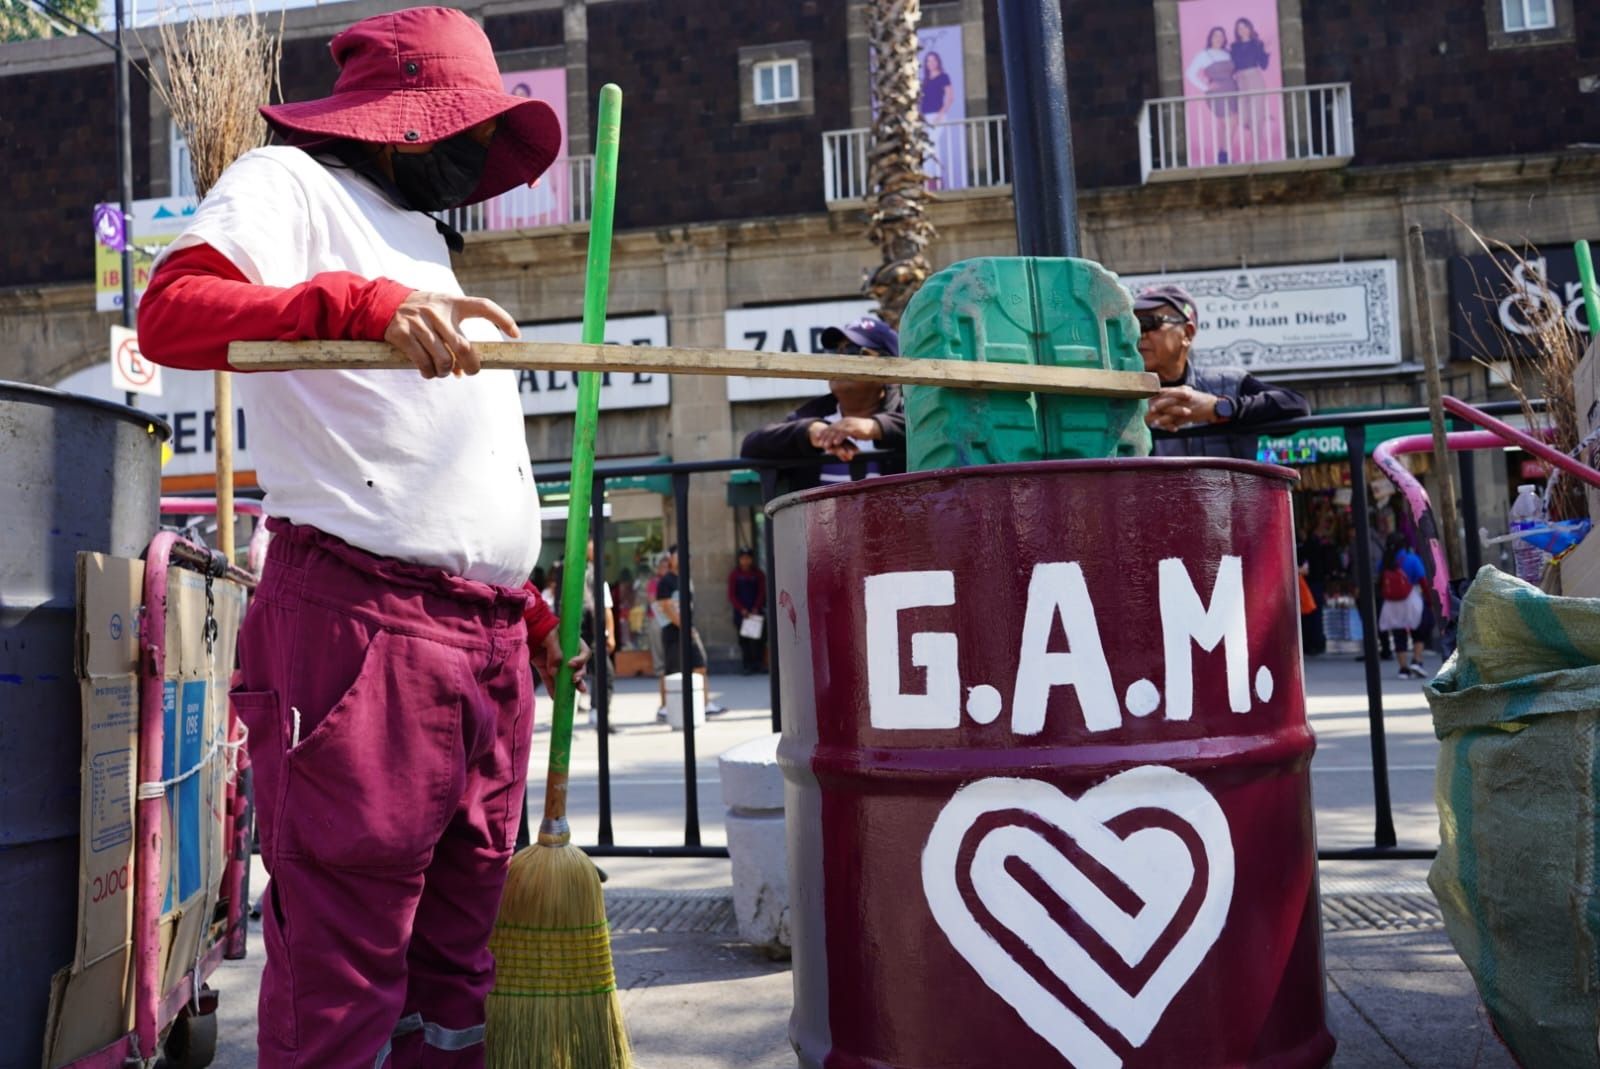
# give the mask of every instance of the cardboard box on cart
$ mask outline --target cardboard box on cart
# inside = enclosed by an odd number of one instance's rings
[[[46,1038],[47,1066],[60,1066],[115,1041],[132,1028],[132,969],[133,899],[138,877],[134,862],[134,831],[138,775],[139,617],[143,596],[144,562],[94,554],[78,555],[78,666],[83,716],[78,940],[73,963],[55,976]],[[173,989],[208,945],[225,862],[227,690],[245,595],[238,584],[219,580],[212,583],[215,640],[207,650],[205,578],[184,568],[169,570],[164,699],[163,781],[172,781],[164,788],[159,883],[163,905],[159,936],[162,992]]]

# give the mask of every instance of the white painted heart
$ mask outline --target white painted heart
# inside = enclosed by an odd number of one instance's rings
[[[1126,912],[1041,834],[1025,825],[1000,825],[985,833],[973,854],[970,870],[973,888],[987,912],[1018,937],[1083,1004],[1135,1046],[1143,1043],[1221,933],[1231,901],[1234,881],[1234,855],[1227,819],[1213,797],[1193,778],[1164,766],[1140,766],[1111,777],[1073,800],[1052,785],[1036,779],[990,778],[962,787],[945,806],[932,829],[921,860],[924,891],[935,919],[955,948],[997,994],[1077,1069],[1118,1069],[1121,1058],[986,931],[961,896],[957,863],[968,831],[987,813],[1025,811],[1063,831],[1089,856],[1130,889],[1143,903],[1135,914]],[[1129,966],[1138,965],[1173,922],[1196,877],[1189,845],[1173,831],[1153,826],[1119,837],[1105,826],[1120,814],[1151,807],[1171,813],[1195,831],[1206,858],[1205,887],[1200,906],[1175,945],[1136,993],[1127,990],[1006,871],[1005,862],[1013,856],[1031,868]]]

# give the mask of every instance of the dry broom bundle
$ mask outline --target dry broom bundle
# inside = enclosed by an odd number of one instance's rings
[[[159,28],[163,61],[150,70],[150,83],[167,106],[188,147],[195,190],[202,199],[236,158],[266,143],[267,126],[258,109],[269,102],[278,86],[283,20],[282,13],[274,31],[253,10],[246,16],[225,15],[214,0],[210,17],[204,17],[193,7],[165,10]],[[233,409],[230,372],[215,373],[214,411],[223,417],[216,420],[216,488],[218,503],[218,547],[231,561],[234,557],[233,460]]]
[[[281,47],[282,15],[275,31],[256,13],[240,16],[225,15],[215,3],[208,18],[193,7],[165,10],[159,29],[162,63],[152,67],[150,80],[187,142],[197,195],[203,198],[229,165],[242,155],[266,143],[267,125],[257,109],[269,102],[277,89]]]
[[[1478,295],[1493,311],[1486,332],[1474,325],[1469,343],[1473,360],[1494,376],[1503,379],[1521,404],[1525,418],[1534,434],[1547,434],[1550,446],[1568,454],[1578,447],[1581,435],[1573,388],[1575,371],[1584,353],[1584,343],[1550,281],[1537,276],[1538,250],[1529,244],[1519,251],[1504,241],[1489,239],[1458,218],[1475,243],[1489,255],[1496,274],[1487,287],[1480,285]],[[1546,507],[1552,520],[1587,518],[1587,507],[1582,487],[1572,478],[1560,478],[1556,472],[1546,493]],[[1498,310],[1503,303],[1516,326],[1509,330]],[[1544,410],[1535,409],[1533,399],[1543,397]],[[1509,375],[1498,365],[1503,362],[1509,369]]]

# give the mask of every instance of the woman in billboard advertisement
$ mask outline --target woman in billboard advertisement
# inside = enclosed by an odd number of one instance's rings
[[[1239,17],[1234,24],[1234,38],[1229,48],[1238,89],[1243,92],[1256,92],[1267,88],[1266,75],[1271,57],[1250,18]],[[1240,124],[1242,137],[1241,158],[1252,160],[1264,158],[1269,102],[1265,95],[1241,97]]]
[[[931,124],[944,123],[953,102],[954,90],[950,75],[945,72],[939,52],[929,50],[924,59],[920,110],[925,121]]]
[[[1208,32],[1205,48],[1195,54],[1186,71],[1186,78],[1190,85],[1208,96],[1210,119],[1204,125],[1201,143],[1203,156],[1210,162],[1225,164],[1234,159],[1237,154],[1229,152],[1236,140],[1238,117],[1238,99],[1235,95],[1240,88],[1226,30],[1217,25]]]
[[[930,177],[929,187],[936,190],[963,189],[967,184],[967,130],[961,121],[966,119],[962,62],[961,26],[922,28],[919,32],[921,83],[919,111],[926,126],[934,151],[925,168]],[[946,56],[954,57],[949,65],[945,60]]]

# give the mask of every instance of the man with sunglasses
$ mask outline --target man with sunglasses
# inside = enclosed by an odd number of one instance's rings
[[[1153,453],[1164,456],[1216,456],[1256,459],[1256,434],[1230,432],[1311,414],[1307,399],[1294,390],[1265,383],[1238,366],[1198,368],[1189,360],[1198,323],[1195,301],[1181,285],[1169,284],[1146,287],[1135,296],[1134,308],[1141,332],[1138,346],[1147,371],[1158,375],[1162,389],[1149,403],[1147,422],[1153,429],[1171,432],[1211,424],[1227,430],[1223,434],[1157,438]]]

